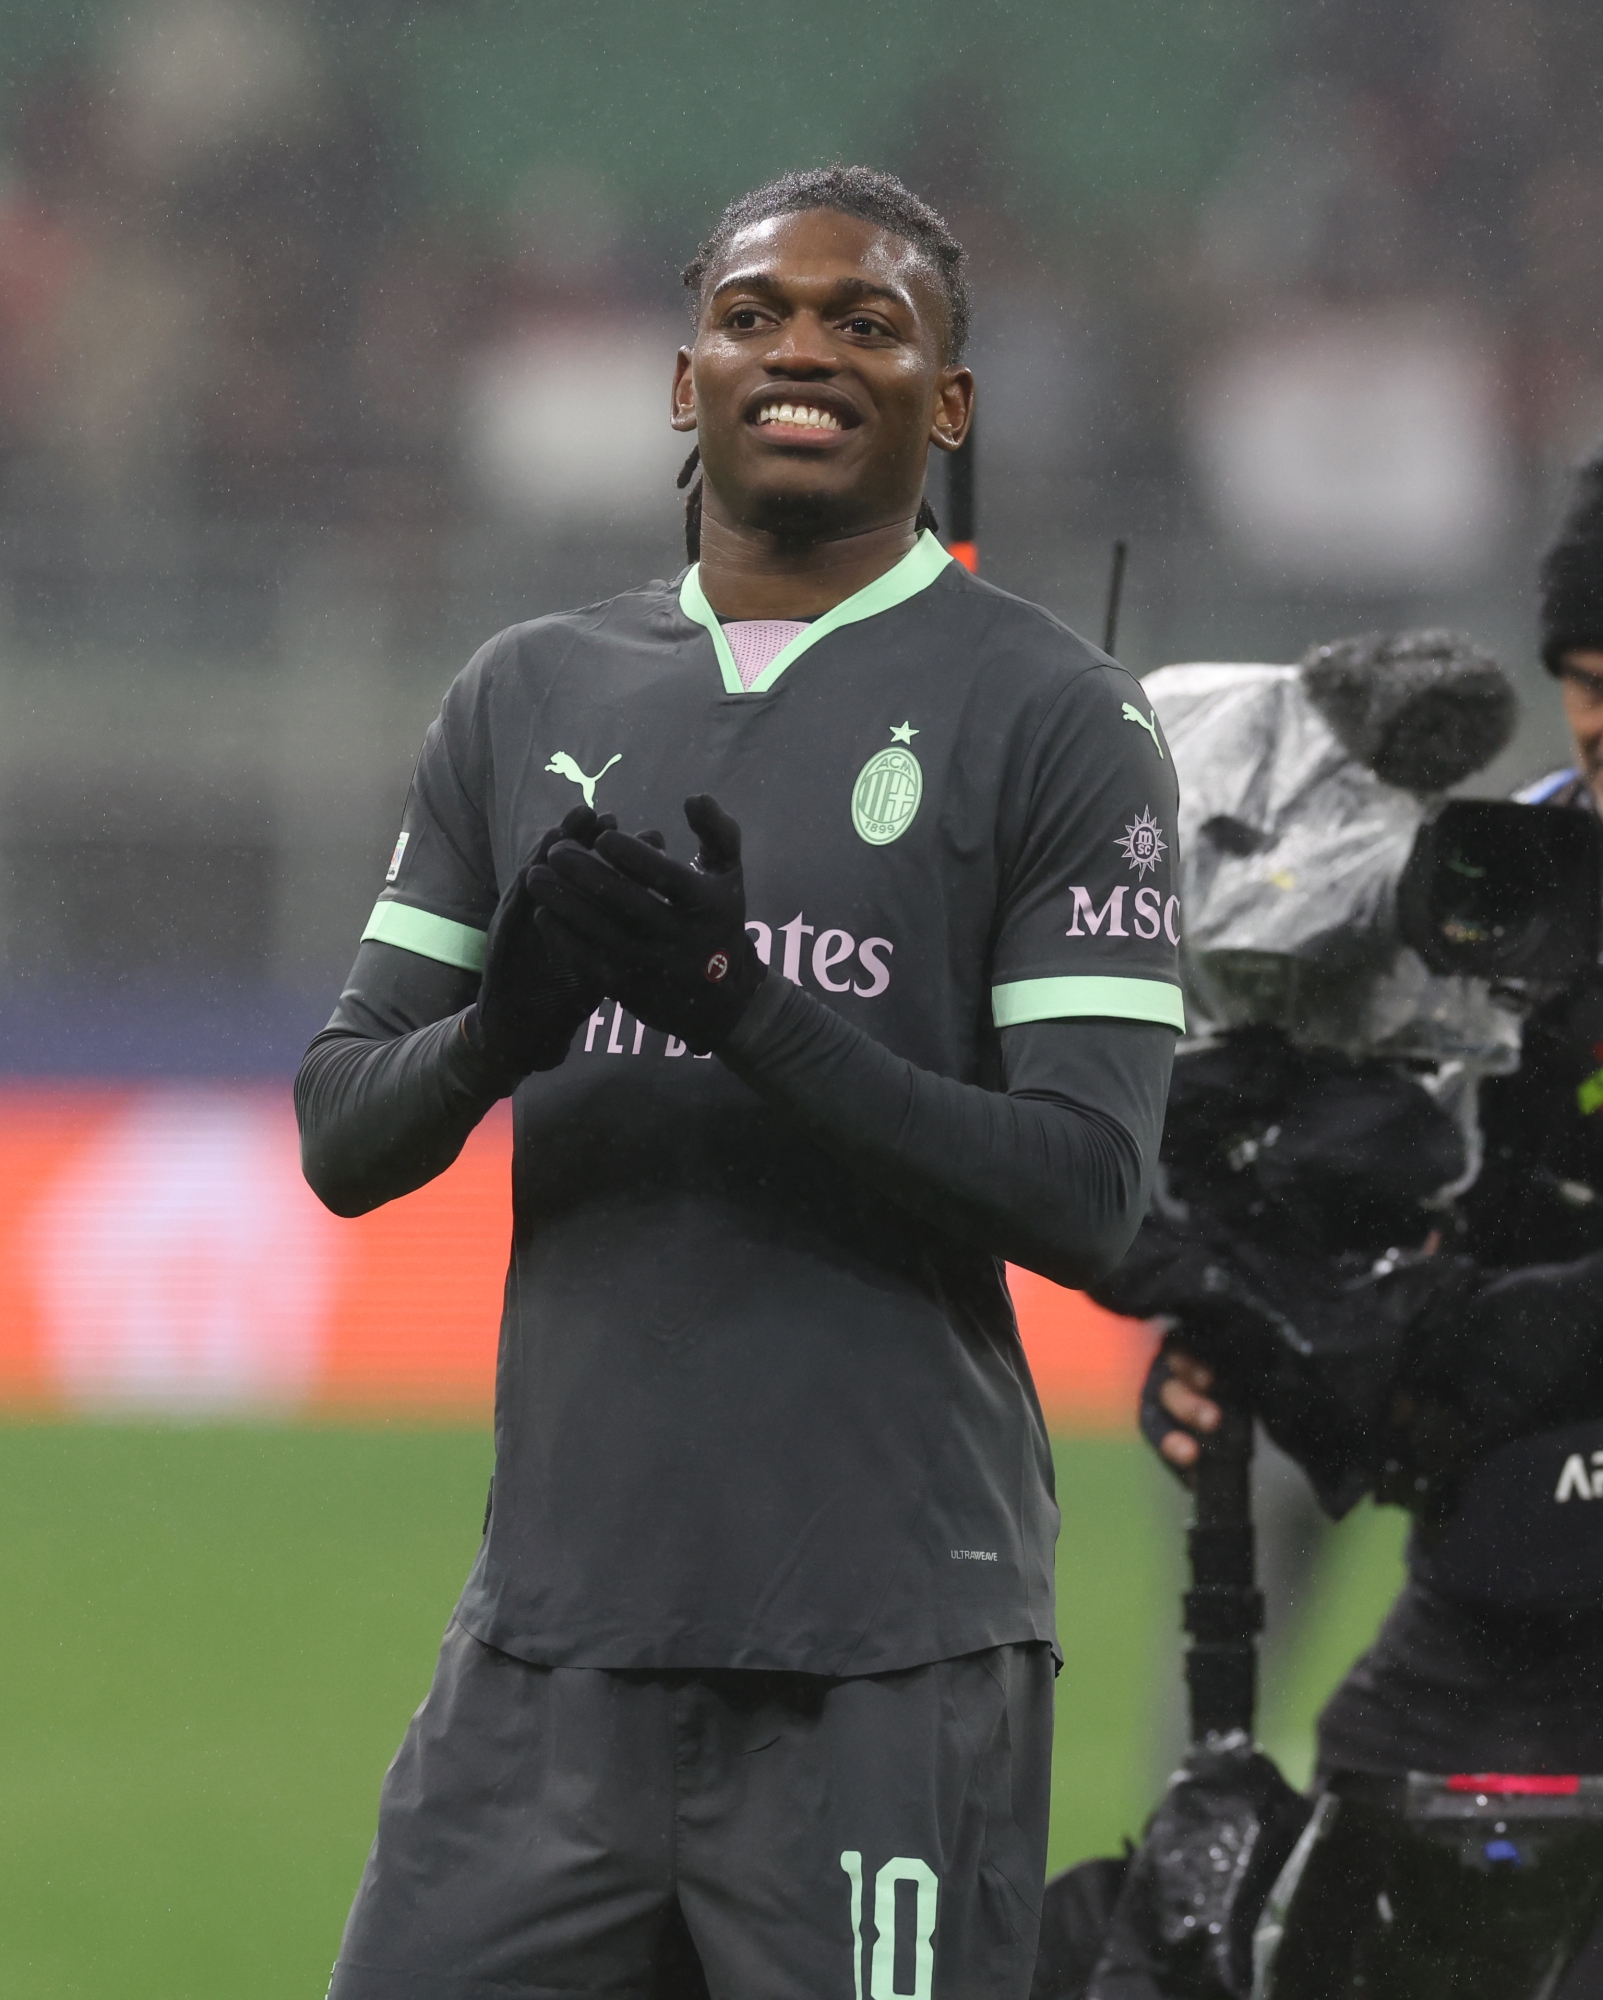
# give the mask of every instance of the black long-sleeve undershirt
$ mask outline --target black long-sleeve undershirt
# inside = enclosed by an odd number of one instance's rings
[[[1144,1212],[1161,1129],[1174,1036],[1161,1025],[1101,1019],[1039,1022],[1003,1030],[1004,1091],[939,1076],[899,1057],[796,986],[771,976],[719,1055],[732,1073],[907,1209],[987,1251],[1066,1284],[1090,1283],[1121,1258]],[[305,1176],[326,1205],[341,1215],[359,1214],[421,1186],[452,1163],[475,1125],[512,1084],[478,1055],[461,1034],[460,1017],[477,987],[472,976],[383,944],[364,943],[332,1024],[310,1046],[295,1085]]]
[[[724,1063],[762,1096],[860,1168],[872,1169],[876,1183],[906,1207],[998,1255],[1065,1284],[1084,1285],[1114,1266],[1125,1253],[1144,1212],[1161,1132],[1174,1034],[1154,1024],[1099,1019],[1038,1022],[1005,1029],[1001,1037],[1006,1090],[998,1091],[940,1076],[899,1057],[796,985],[770,977],[721,1051]]]

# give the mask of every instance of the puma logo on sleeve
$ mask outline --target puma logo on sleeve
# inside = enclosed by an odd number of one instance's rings
[[[1122,704],[1122,718],[1139,726],[1150,735],[1161,759],[1165,754],[1157,733],[1155,711],[1151,717],[1145,715],[1133,704],[1127,701]]]

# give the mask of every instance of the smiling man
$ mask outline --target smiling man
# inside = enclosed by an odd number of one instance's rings
[[[390,870],[332,1024],[310,1049],[297,1086],[307,1177],[332,1208],[356,1214],[440,1173],[496,1098],[513,1095],[515,1225],[498,1371],[495,1478],[482,1548],[445,1638],[434,1683],[385,1781],[377,1837],[335,1968],[334,2000],[644,1997],[687,1926],[717,2000],[1002,2000],[1029,1990],[1044,1862],[1054,1653],[1052,1461],[1004,1286],[1003,1259],[1079,1284],[1119,1258],[1144,1210],[1179,1012],[1173,770],[1140,685],[1047,614],[969,577],[938,544],[922,494],[928,450],[956,448],[972,414],[962,253],[939,218],[888,175],[841,167],[785,177],[732,205],[688,270],[696,333],[675,369],[670,421],[696,437],[684,575],[502,633],[457,678],[424,745]]]

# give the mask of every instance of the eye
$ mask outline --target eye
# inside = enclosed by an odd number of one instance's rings
[[[845,321],[845,329],[856,336],[865,338],[879,336],[889,331],[883,323],[866,314],[857,314]]]
[[[725,317],[725,326],[733,330],[742,331],[754,330],[761,322],[762,316],[758,308],[751,306],[740,306],[731,310]]]

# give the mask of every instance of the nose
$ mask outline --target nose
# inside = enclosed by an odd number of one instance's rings
[[[781,324],[765,358],[770,372],[794,379],[817,379],[834,374],[839,369],[833,343],[821,319],[814,313],[798,311]]]

